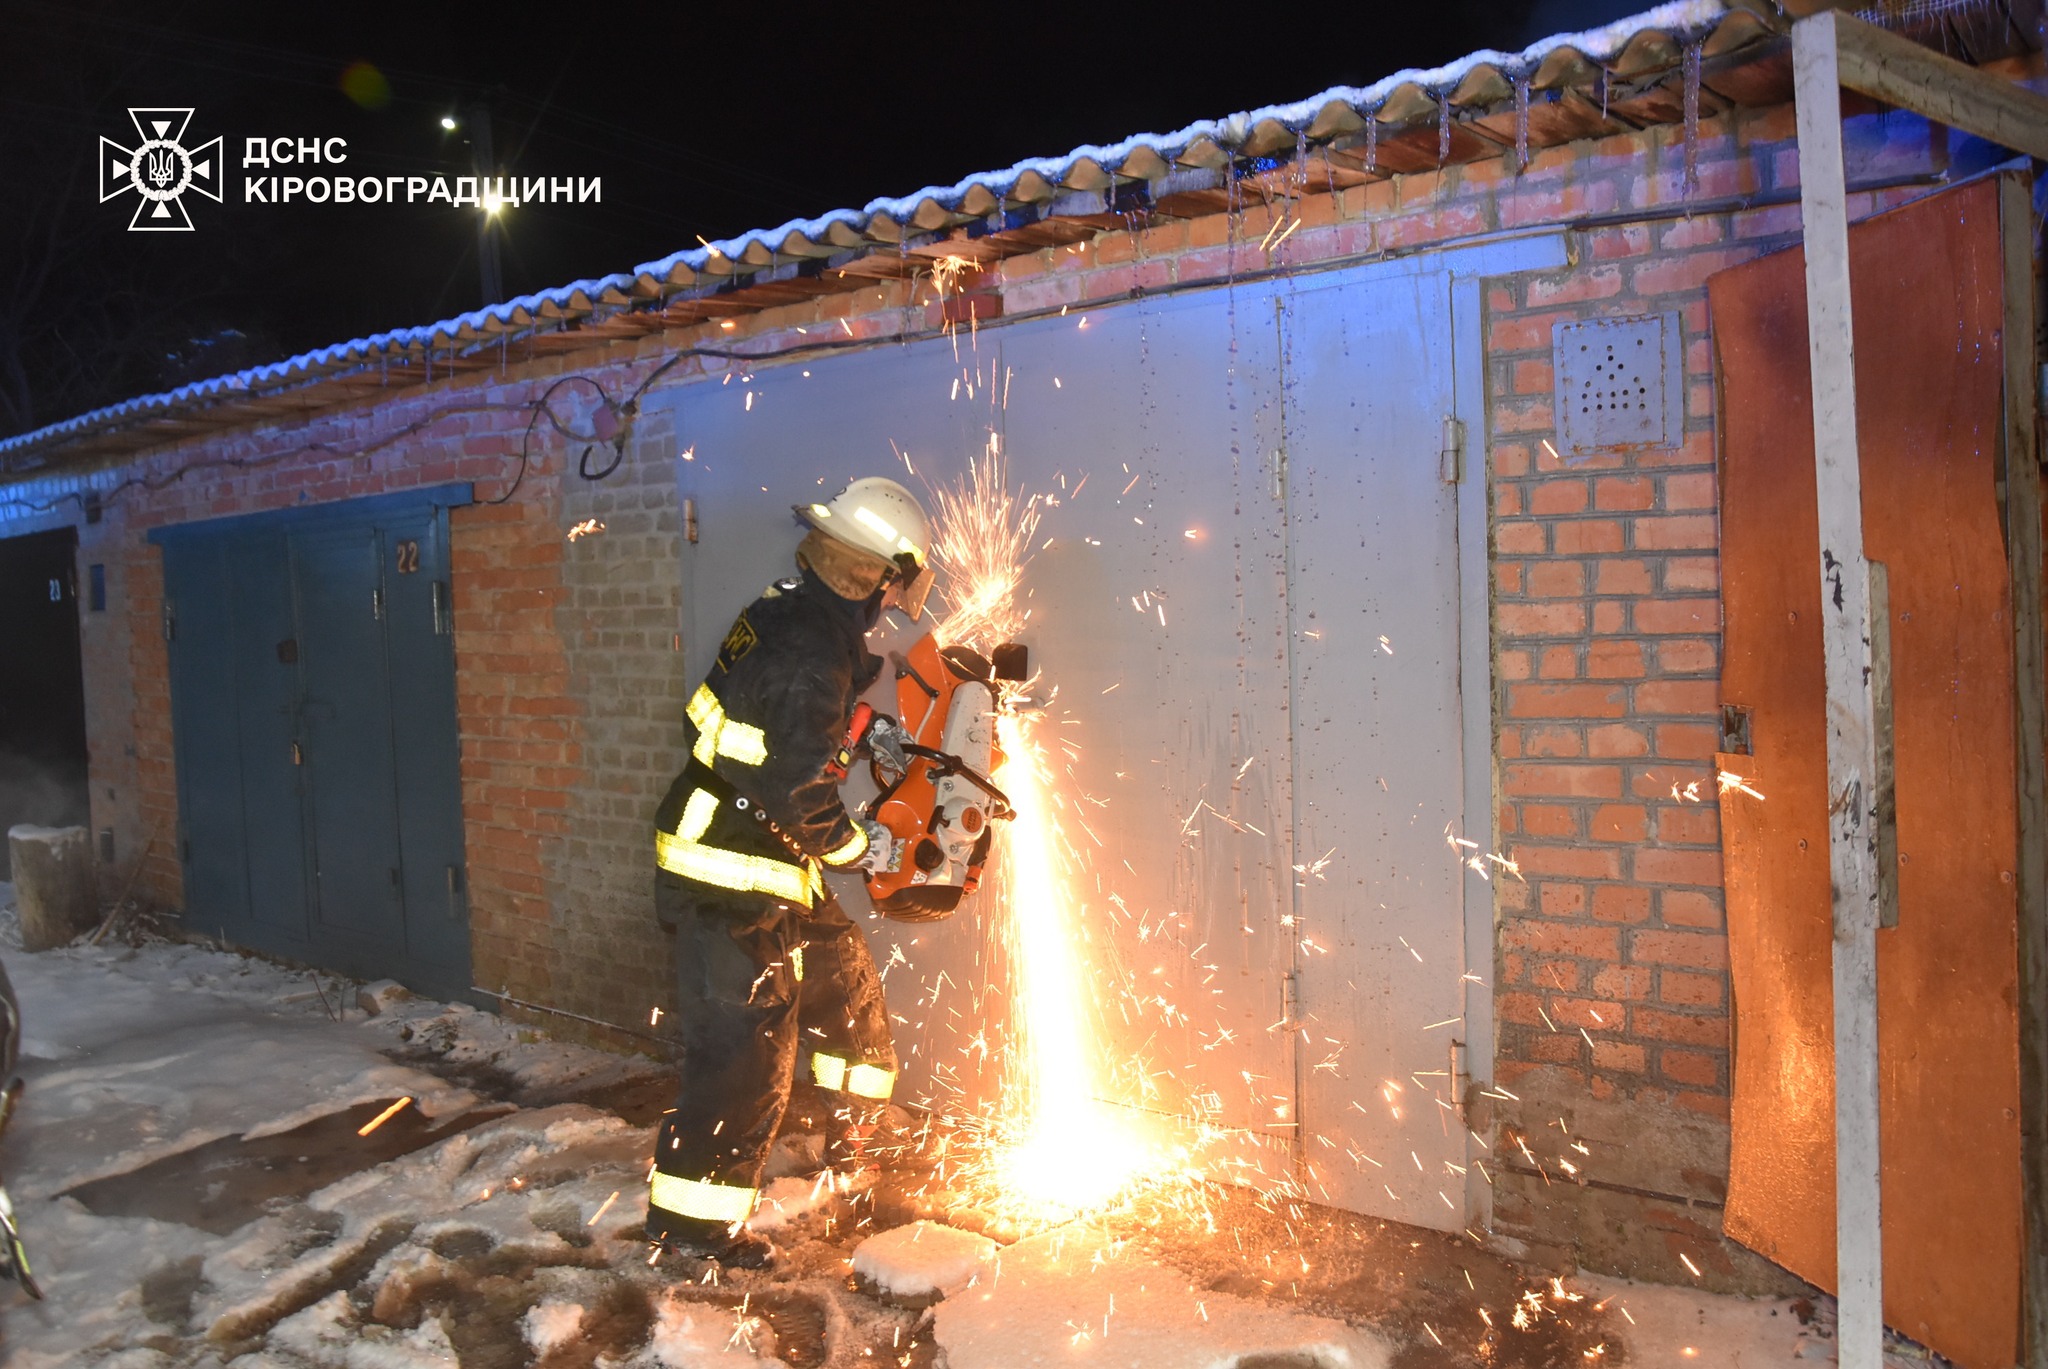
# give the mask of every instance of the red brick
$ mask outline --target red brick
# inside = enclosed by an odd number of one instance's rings
[[[1716,480],[1714,474],[1705,472],[1691,473],[1673,473],[1663,477],[1663,507],[1669,511],[1692,510],[1714,510],[1718,501]]]
[[[1608,298],[1620,293],[1624,285],[1622,269],[1617,266],[1599,266],[1550,275],[1531,277],[1526,284],[1529,307],[1538,308]]]
[[[1500,651],[1496,659],[1496,668],[1499,678],[1504,681],[1526,679],[1531,676],[1531,659],[1528,651],[1508,649]]]
[[[1722,883],[1722,857],[1719,851],[1646,847],[1637,851],[1634,858],[1634,876],[1639,881],[1656,884],[1674,884],[1719,887]]]
[[[1592,978],[1592,991],[1601,998],[1618,1001],[1639,1001],[1648,999],[1653,989],[1654,972],[1645,966],[1607,966],[1597,971]]]
[[[1503,924],[1502,947],[1547,954],[1566,955],[1595,960],[1613,961],[1618,957],[1619,933],[1614,928],[1562,922],[1518,919]]]
[[[1715,518],[1710,515],[1688,514],[1638,516],[1631,521],[1634,547],[1639,550],[1688,550],[1717,547],[1718,539]]]
[[[1609,718],[1622,716],[1626,711],[1625,691],[1620,685],[1524,683],[1510,686],[1507,691],[1507,714],[1513,717]]]
[[[1498,478],[1509,479],[1526,475],[1530,468],[1530,455],[1528,446],[1520,443],[1507,442],[1495,444],[1492,449],[1492,473]]]
[[[1702,597],[1672,599],[1656,598],[1638,598],[1631,605],[1634,626],[1638,632],[1663,635],[1711,633],[1720,629],[1720,605],[1716,599]]]
[[[1720,735],[1718,726],[1709,724],[1674,724],[1666,723],[1655,726],[1655,754],[1664,758],[1678,760],[1711,760],[1719,749]]]
[[[1546,1033],[1532,1036],[1526,1044],[1525,1051],[1533,1059],[1552,1064],[1571,1064],[1579,1061],[1583,1045],[1582,1039],[1575,1033]]]
[[[1700,289],[1712,274],[1754,257],[1755,252],[1746,248],[1694,252],[1641,263],[1634,268],[1631,283],[1636,293],[1644,296]],[[1706,179],[1707,171],[1702,167],[1702,178]]]
[[[1539,906],[1543,916],[1553,918],[1571,918],[1582,912],[1586,905],[1586,886],[1580,884],[1556,882],[1547,882],[1540,891]]]
[[[1595,592],[1604,595],[1648,595],[1651,591],[1651,580],[1649,562],[1635,559],[1603,559],[1597,563]]]
[[[1588,755],[1597,758],[1619,758],[1644,756],[1650,753],[1649,741],[1644,728],[1629,724],[1608,724],[1590,728],[1586,731]]]
[[[1531,514],[1547,516],[1574,514],[1586,510],[1588,500],[1588,486],[1586,480],[1551,477],[1537,482],[1530,488],[1528,501]]]
[[[1650,908],[1650,894],[1648,890],[1627,885],[1608,885],[1594,887],[1591,908],[1592,916],[1598,921],[1628,924],[1639,923],[1648,920]]]
[[[1585,569],[1582,561],[1540,561],[1529,566],[1527,581],[1527,592],[1531,597],[1542,598],[1578,597],[1585,593]]]
[[[1695,557],[1670,557],[1664,561],[1662,570],[1664,590],[1668,593],[1711,592],[1719,589],[1718,558],[1707,556]]]
[[[1553,327],[1559,320],[1572,317],[1567,311],[1493,318],[1488,324],[1488,349],[1491,354],[1517,351],[1550,350]]]
[[[1525,563],[1519,562],[1500,561],[1495,563],[1495,582],[1497,590],[1503,595],[1518,596],[1522,593],[1525,574]]]
[[[1538,394],[1551,392],[1554,388],[1553,367],[1548,359],[1528,359],[1514,362],[1511,368],[1511,384],[1513,392],[1519,394]]]
[[[1697,1008],[1719,1008],[1724,1002],[1726,982],[1723,976],[1714,974],[1703,974],[1672,970],[1664,970],[1659,973],[1658,1000],[1667,1006]]]
[[[1559,805],[1529,804],[1518,808],[1520,830],[1530,836],[1571,838],[1578,836],[1578,813],[1574,808]]]
[[[1713,845],[1719,842],[1719,815],[1717,806],[1701,805],[1666,806],[1659,811],[1657,819],[1657,834],[1660,843]]]
[[[1540,656],[1538,672],[1540,678],[1547,680],[1578,679],[1578,648],[1571,646],[1551,646],[1543,649]]]
[[[1682,966],[1693,969],[1725,971],[1727,967],[1727,943],[1725,937],[1713,934],[1685,931],[1662,931],[1639,929],[1631,933],[1628,952],[1631,962]]]
[[[1586,672],[1588,677],[1599,679],[1629,679],[1643,677],[1645,670],[1641,645],[1633,640],[1595,640],[1587,649]]]
[[[1646,838],[1648,827],[1648,811],[1640,805],[1613,804],[1602,806],[1594,811],[1589,822],[1589,835],[1594,841],[1637,843]]]
[[[1496,606],[1496,624],[1501,634],[1511,636],[1580,636],[1585,630],[1585,609],[1579,604],[1562,602],[1540,603],[1524,603],[1508,602]]]
[[[1582,1028],[1590,1032],[1619,1032],[1625,1027],[1626,1010],[1622,1004],[1612,1001],[1552,995],[1546,1005],[1554,1022],[1561,1027]]]
[[[1534,757],[1549,758],[1576,758],[1583,754],[1584,747],[1582,735],[1577,728],[1566,726],[1534,726],[1520,729],[1523,754]]]
[[[1638,1074],[1644,1073],[1646,1052],[1642,1046],[1610,1040],[1599,1040],[1594,1043],[1592,1061],[1595,1068],[1621,1073]]]
[[[1502,992],[1495,997],[1496,1012],[1502,1021],[1530,1026],[1543,1026],[1543,1020],[1540,1010],[1541,996],[1535,993],[1519,992]]]
[[[1560,522],[1553,525],[1552,537],[1554,550],[1561,555],[1603,554],[1623,551],[1622,525],[1614,520],[1598,519],[1585,519]]]
[[[1508,555],[1543,554],[1547,549],[1547,537],[1545,525],[1532,521],[1504,521],[1495,524],[1495,546],[1498,553]]]
[[[1706,1094],[1695,1091],[1685,1091],[1677,1094],[1672,1100],[1675,1106],[1716,1118],[1726,1124],[1731,1114],[1731,1100],[1724,1094]]]
[[[1653,483],[1648,477],[1634,476],[1601,477],[1594,482],[1594,506],[1600,510],[1617,511],[1637,511],[1651,509],[1655,503],[1655,492]]]
[[[1524,877],[1560,876],[1589,879],[1616,879],[1620,873],[1620,852],[1579,846],[1547,846],[1516,843],[1510,853]]]
[[[1645,1006],[1639,1006],[1631,1009],[1631,1035],[1654,1041],[1667,1041],[1726,1050],[1729,1038],[1728,1021],[1724,1016],[1696,1016],[1669,1012]]]
[[[1695,926],[1717,931],[1723,923],[1720,914],[1720,900],[1711,894],[1698,894],[1690,889],[1663,889],[1657,898],[1657,914],[1666,926]]]
[[[1718,669],[1719,657],[1716,643],[1710,640],[1685,640],[1681,641],[1663,641],[1656,644],[1658,667],[1661,672],[1673,674],[1714,671]]]
[[[1502,767],[1502,791],[1507,795],[1582,798],[1617,798],[1621,790],[1621,771],[1614,765],[1602,765],[1517,762]]]
[[[1658,1064],[1660,1075],[1674,1082],[1704,1088],[1719,1087],[1721,1074],[1720,1063],[1718,1056],[1699,1052],[1666,1048],[1658,1052]]]
[[[1657,680],[1635,686],[1634,706],[1638,714],[1655,714],[1709,716],[1719,715],[1719,684],[1713,680]]]

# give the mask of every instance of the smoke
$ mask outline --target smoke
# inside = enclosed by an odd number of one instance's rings
[[[0,751],[0,836],[6,829],[23,824],[57,827],[90,825],[88,781],[82,767],[56,766],[14,753]],[[12,878],[6,842],[0,840],[0,878]]]

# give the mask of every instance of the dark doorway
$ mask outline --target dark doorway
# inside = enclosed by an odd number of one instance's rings
[[[88,760],[75,567],[76,530],[69,528],[0,540],[0,680],[0,836],[16,823],[55,826],[85,825],[89,818]],[[8,872],[7,844],[0,839],[0,876]]]

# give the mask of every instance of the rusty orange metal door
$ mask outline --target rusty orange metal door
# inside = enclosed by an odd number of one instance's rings
[[[2004,1369],[2017,1359],[2022,1257],[2018,1071],[2013,646],[1997,483],[2002,429],[2003,311],[1998,185],[1988,179],[1865,221],[1850,230],[1859,432],[1867,555],[1889,566],[1898,846],[1899,926],[1878,933],[1885,1321],[1971,1369]],[[1830,900],[1818,537],[1803,258],[1793,249],[1717,274],[1709,288],[1720,391],[1723,472],[1724,704],[1748,711],[1752,755],[1723,757],[1764,799],[1734,788],[1721,797],[1736,1032],[1728,1234],[1826,1289],[1836,1278]]]

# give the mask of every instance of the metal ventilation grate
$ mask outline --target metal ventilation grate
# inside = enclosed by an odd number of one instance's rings
[[[1656,315],[1592,320],[1557,325],[1552,336],[1559,446],[1564,455],[1677,446],[1683,433],[1683,370],[1680,320],[1676,312]]]

